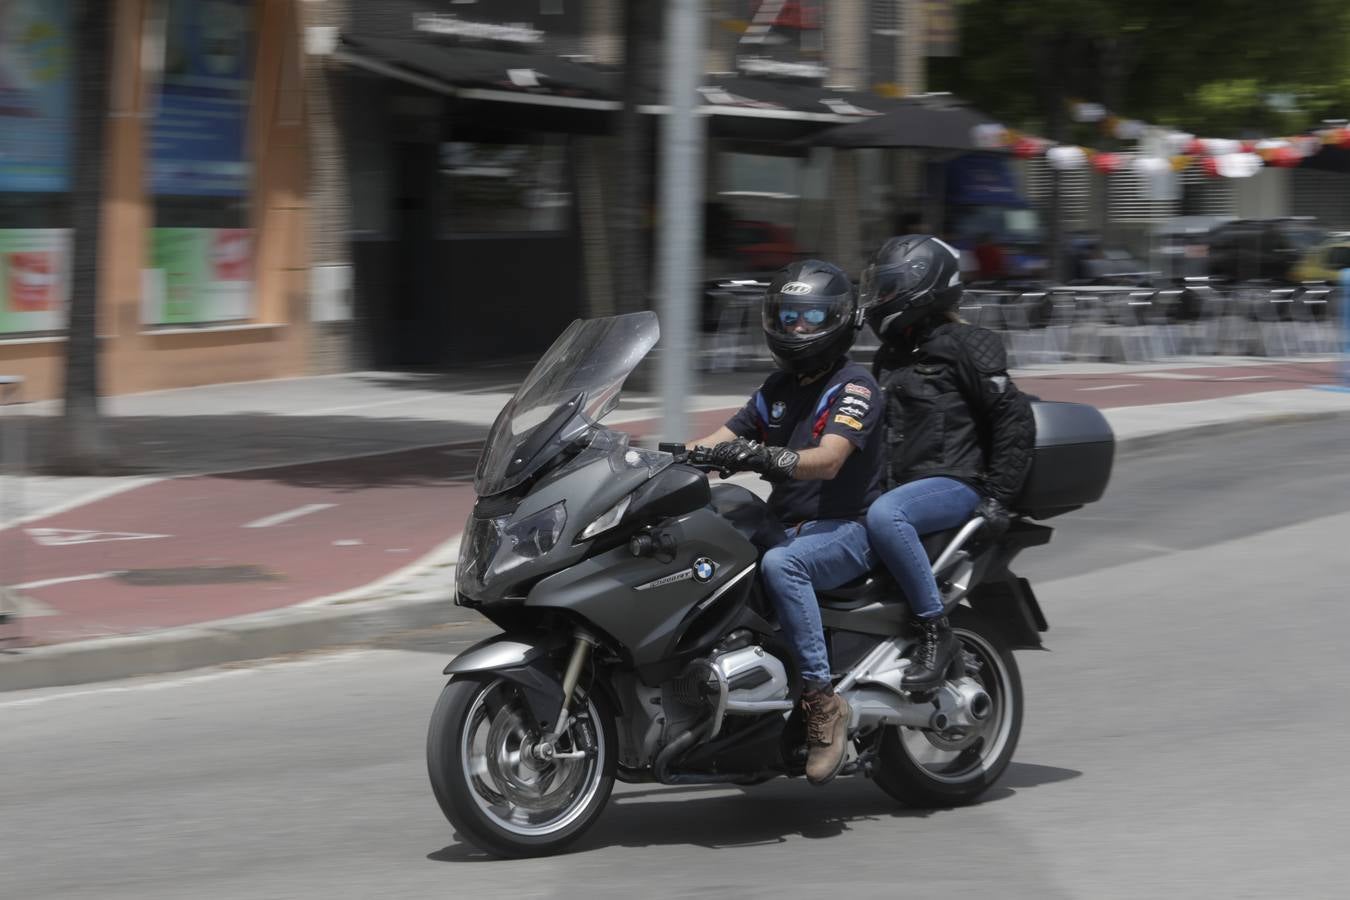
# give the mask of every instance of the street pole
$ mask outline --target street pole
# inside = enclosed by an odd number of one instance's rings
[[[663,415],[662,434],[667,441],[685,441],[694,438],[688,431],[688,400],[692,385],[694,312],[701,275],[704,122],[696,112],[703,65],[703,4],[698,0],[668,0],[664,73],[666,114],[662,122],[660,157],[660,206],[657,293],[662,336],[658,370],[662,385]]]
[[[1340,304],[1342,349],[1341,370],[1341,380],[1343,388],[1350,389],[1350,268],[1340,269]]]

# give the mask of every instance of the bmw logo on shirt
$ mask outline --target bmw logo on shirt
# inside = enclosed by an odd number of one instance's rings
[[[696,560],[693,564],[692,569],[695,579],[701,582],[707,582],[713,578],[717,567],[715,562],[705,557]]]

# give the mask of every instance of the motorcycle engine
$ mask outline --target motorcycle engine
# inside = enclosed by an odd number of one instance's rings
[[[693,662],[671,686],[667,711],[673,719],[685,719],[696,708],[702,710],[701,717],[711,710],[713,718],[706,738],[716,737],[726,715],[754,715],[790,709],[788,675],[784,663],[758,645],[745,644]],[[687,716],[679,716],[671,706],[684,707]]]

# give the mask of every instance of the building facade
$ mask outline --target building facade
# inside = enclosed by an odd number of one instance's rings
[[[109,64],[97,309],[104,393],[118,393],[296,374],[306,371],[309,339],[307,217],[308,158],[298,0],[110,0],[113,32]],[[11,0],[0,5],[0,372],[24,376],[27,400],[59,396],[65,351],[65,307],[69,299],[74,67],[71,0]]]

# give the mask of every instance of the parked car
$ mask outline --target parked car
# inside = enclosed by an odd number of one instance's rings
[[[1350,233],[1340,233],[1331,236],[1328,240],[1308,251],[1294,268],[1295,280],[1303,282],[1338,282],[1343,269],[1350,268]]]
[[[1310,219],[1286,217],[1271,219],[1238,219],[1216,226],[1208,235],[1208,272],[1211,277],[1232,282],[1259,280],[1294,282],[1298,280],[1295,268],[1302,256],[1325,239],[1326,231]]]

